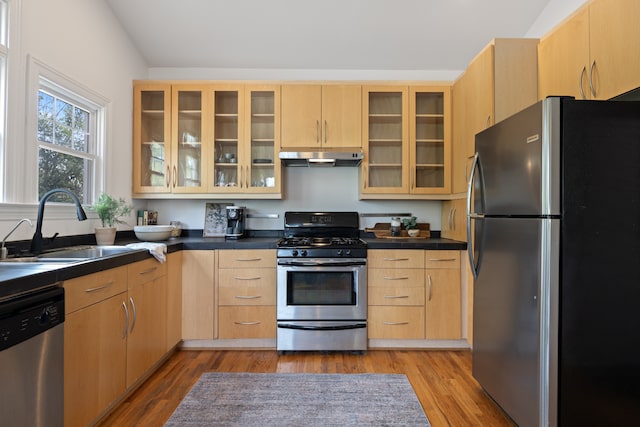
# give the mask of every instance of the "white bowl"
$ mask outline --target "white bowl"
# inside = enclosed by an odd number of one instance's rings
[[[145,226],[134,226],[134,231],[136,236],[139,240],[146,241],[158,241],[167,240],[171,235],[173,227],[169,225],[147,225]]]

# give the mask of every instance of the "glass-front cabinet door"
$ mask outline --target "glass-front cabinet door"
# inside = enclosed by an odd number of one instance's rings
[[[171,86],[167,84],[138,84],[134,88],[133,155],[133,193],[167,193],[171,191],[171,184],[170,180],[171,172],[171,160],[170,137],[171,122],[169,113],[171,109]]]
[[[172,89],[172,149],[171,182],[172,193],[195,193],[202,192],[206,186],[205,166],[203,162],[208,138],[203,118],[206,113],[206,103],[207,92],[198,87],[185,85],[174,85]]]
[[[410,135],[409,140],[411,169],[410,174],[410,193],[433,194],[449,193],[451,188],[451,149],[450,120],[451,114],[450,87],[410,87]]]
[[[244,168],[243,176],[246,180],[243,184],[244,188],[253,193],[281,193],[280,176],[281,166],[278,156],[280,137],[280,86],[247,86],[245,92],[245,138],[242,163]]]
[[[364,86],[363,91],[364,149],[364,160],[362,169],[361,193],[395,194],[408,192],[409,184],[409,176],[408,172],[409,154],[408,143],[409,139],[408,124],[409,113],[408,102],[408,88],[403,86]]]
[[[213,86],[210,90],[213,102],[212,116],[209,121],[213,124],[214,146],[213,154],[208,163],[213,166],[211,175],[209,192],[218,193],[240,192],[244,184],[241,162],[243,133],[241,123],[244,106],[243,88],[241,85],[233,86]]]

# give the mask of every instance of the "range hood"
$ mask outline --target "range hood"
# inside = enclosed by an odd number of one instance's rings
[[[317,167],[348,166],[358,166],[361,162],[364,156],[362,151],[280,151],[279,157],[284,165],[294,167]]]

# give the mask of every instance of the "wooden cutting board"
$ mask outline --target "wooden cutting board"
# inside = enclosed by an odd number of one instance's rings
[[[376,223],[373,228],[365,228],[365,232],[373,232],[376,238],[397,239],[423,239],[430,238],[430,223],[418,223],[418,229],[421,231],[417,237],[413,237],[409,236],[407,230],[401,230],[401,236],[391,236],[391,223]]]

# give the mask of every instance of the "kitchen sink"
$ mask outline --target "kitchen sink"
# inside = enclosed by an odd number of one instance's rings
[[[43,253],[36,256],[28,256],[9,258],[0,261],[0,265],[6,266],[11,265],[18,265],[27,263],[31,265],[36,263],[41,264],[70,264],[92,259],[102,258],[116,255],[132,251],[133,249],[123,246],[76,246],[72,247],[58,249]]]

